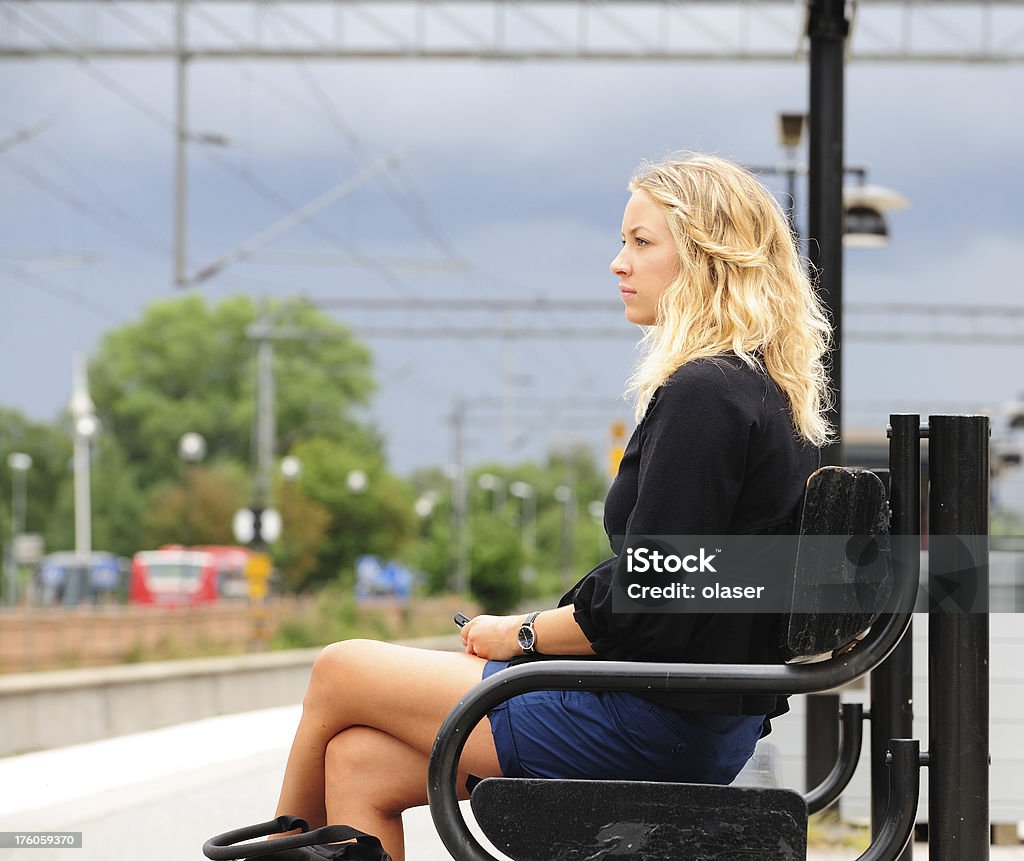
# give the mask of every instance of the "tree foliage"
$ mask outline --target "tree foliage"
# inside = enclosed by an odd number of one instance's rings
[[[165,544],[208,545],[227,545],[235,543],[232,531],[233,517],[238,510],[246,506],[249,496],[249,479],[238,464],[219,462],[208,467],[199,464],[181,468],[181,480],[167,483],[155,489],[143,520],[143,541],[145,547],[158,547]]]
[[[308,591],[330,583],[347,590],[353,583],[355,558],[364,553],[402,561],[427,574],[430,591],[451,590],[455,566],[450,479],[438,468],[424,470],[405,481],[388,472],[377,431],[357,418],[373,389],[370,355],[343,327],[303,300],[293,299],[262,308],[242,296],[209,306],[198,294],[149,306],[140,320],[107,332],[89,368],[89,385],[102,429],[91,447],[93,548],[125,555],[166,544],[231,544],[233,513],[252,504],[252,443],[256,404],[256,348],[253,326],[261,322],[276,329],[273,351],[275,454],[298,456],[303,468],[297,482],[274,481],[274,504],[281,512],[284,530],[271,552],[288,588]],[[573,582],[609,552],[600,525],[588,512],[588,503],[603,499],[607,483],[588,450],[563,448],[542,463],[480,465],[467,476],[472,596],[491,612],[507,612],[524,600],[548,599],[563,583],[560,561],[567,561]],[[74,547],[74,506],[71,427],[66,415],[51,424],[34,423],[15,411],[0,409],[0,452],[23,451],[34,459],[27,477],[28,514],[25,531],[44,533],[48,551]],[[178,441],[188,431],[204,435],[208,450],[202,464],[185,465],[178,456]],[[507,492],[513,481],[526,481],[534,491],[533,551],[524,528],[524,504]],[[484,471],[500,477],[504,501],[477,483]],[[425,494],[433,501],[433,511],[420,522],[413,510],[414,499]],[[368,486],[359,493],[347,481],[354,469],[366,473]],[[554,495],[560,484],[573,488],[573,502],[566,508]],[[0,522],[10,524],[10,493],[0,494]],[[0,478],[9,489],[13,478],[4,458]],[[537,576],[525,585],[522,575],[528,568]]]
[[[382,455],[364,442],[345,444],[332,439],[316,438],[304,441],[293,448],[291,453],[299,458],[304,467],[298,484],[302,492],[331,516],[320,545],[317,566],[303,585],[317,585],[337,579],[349,584],[354,583],[354,563],[357,556],[370,553],[386,559],[395,558],[414,533],[413,497],[407,485],[386,470]],[[348,476],[357,469],[367,475],[366,489],[357,493],[349,487]]]
[[[183,434],[194,430],[206,438],[209,456],[249,463],[255,411],[256,367],[252,328],[261,312],[248,297],[233,297],[211,307],[197,294],[149,306],[140,321],[107,332],[89,369],[90,388],[103,427],[120,440],[129,462],[137,467],[144,487],[178,474],[177,443]],[[302,439],[314,437],[342,438],[368,435],[352,417],[352,408],[365,404],[373,388],[369,352],[351,337],[349,331],[303,300],[290,300],[269,306],[265,317],[284,337],[273,340],[277,439],[279,450],[287,450]]]

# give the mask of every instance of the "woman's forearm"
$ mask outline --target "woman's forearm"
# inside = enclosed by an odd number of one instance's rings
[[[574,608],[571,604],[560,608],[542,611],[533,624],[536,635],[536,651],[542,654],[553,655],[593,655],[594,651],[588,639],[574,618]]]
[[[467,652],[491,660],[507,660],[522,655],[523,651],[518,642],[518,631],[529,614],[512,616],[499,616],[481,615],[470,620],[462,629],[462,640]],[[574,607],[570,606],[541,611],[533,623],[536,637],[535,651],[540,654],[551,655],[594,655],[591,644],[574,618]]]

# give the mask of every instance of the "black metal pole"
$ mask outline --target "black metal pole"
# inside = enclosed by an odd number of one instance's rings
[[[804,794],[809,813],[813,814],[825,809],[835,801],[847,787],[854,774],[859,761],[862,747],[863,716],[863,704],[845,703],[842,707],[841,719],[842,727],[840,755],[833,767],[826,782]]]
[[[831,379],[836,398],[831,418],[837,432],[841,435],[842,349],[842,285],[843,263],[842,228],[843,224],[842,191],[844,171],[844,53],[849,24],[845,16],[845,0],[812,0],[809,19],[810,61],[808,256],[817,275],[820,294],[833,322],[835,340],[831,355]],[[843,452],[841,440],[826,450],[824,463],[843,465]]]
[[[987,416],[930,416],[929,421],[929,785],[929,857],[934,861],[986,861],[989,857],[989,635],[987,608],[988,576],[989,425]]]
[[[891,740],[911,738],[913,733],[912,630],[908,630],[904,638],[888,659],[872,672],[870,677],[871,755],[871,814],[872,834],[876,839],[884,827],[889,803],[889,768],[887,761]],[[908,541],[893,541],[894,551],[900,555],[893,561],[899,575],[920,579],[921,471],[920,417],[916,414],[890,415],[889,499],[892,516],[889,530],[893,536],[908,536]],[[910,861],[913,855],[913,844],[909,843],[899,857],[899,861]]]
[[[920,760],[919,741],[915,739],[892,739],[890,806],[879,835],[855,861],[899,861],[911,840],[919,801]]]
[[[808,186],[808,254],[812,267],[812,276],[817,276],[820,293],[833,323],[834,342],[830,357],[831,381],[835,403],[828,419],[841,435],[842,327],[842,205],[844,117],[844,63],[845,41],[848,30],[844,0],[812,0],[808,28],[810,47],[809,171]],[[830,694],[817,697],[808,697],[805,730],[805,786],[809,789],[818,785],[826,778],[838,755],[839,745],[838,730],[839,696]],[[822,464],[841,465],[845,463],[841,437],[822,451]]]

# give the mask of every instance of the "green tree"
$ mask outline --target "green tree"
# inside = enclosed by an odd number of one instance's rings
[[[479,602],[485,612],[502,614],[513,611],[523,598],[522,570],[524,559],[519,532],[505,521],[485,512],[481,512],[471,520],[472,547],[470,565],[471,572],[470,589],[473,598]]]
[[[416,528],[412,492],[408,485],[387,471],[381,453],[368,442],[355,440],[344,444],[332,439],[316,438],[303,441],[290,451],[302,462],[302,473],[298,483],[303,493],[330,514],[330,520],[321,543],[316,570],[310,574],[304,585],[314,586],[339,578],[347,585],[354,583],[354,563],[357,555],[370,554],[386,559],[398,558],[402,549],[414,536]],[[366,487],[358,492],[349,485],[349,475],[357,470],[367,474]]]
[[[321,571],[320,554],[332,523],[331,513],[322,505],[309,497],[296,483],[280,481],[275,495],[276,503],[282,518],[282,534],[280,540],[272,547],[275,566],[281,573],[285,586],[292,591],[303,591],[326,578],[320,576]]]
[[[107,332],[89,369],[91,393],[104,430],[120,440],[129,463],[138,469],[140,481],[145,488],[179,474],[177,442],[184,433],[195,430],[206,438],[209,457],[249,463],[256,389],[255,346],[249,335],[261,312],[248,297],[233,297],[211,307],[198,295],[150,305],[140,321]],[[274,340],[275,411],[278,449],[284,451],[305,438],[359,439],[380,446],[351,416],[352,407],[366,403],[373,388],[369,353],[346,329],[304,300],[294,299],[269,305],[267,318],[282,336]]]
[[[51,534],[52,513],[66,483],[70,482],[71,442],[70,433],[58,426],[32,421],[17,410],[0,408],[0,486],[5,490],[0,495],[0,540],[6,550],[10,542],[12,522],[11,493],[14,477],[7,463],[7,456],[13,452],[27,453],[32,459],[32,465],[25,475],[26,499],[25,532],[43,534],[47,549],[65,549],[71,545],[55,543]]]
[[[196,465],[182,471],[181,479],[158,486],[153,491],[150,503],[143,518],[143,545],[147,548],[155,548],[165,544],[208,545],[225,545],[235,543],[232,531],[232,521],[235,513],[246,505],[249,497],[249,479],[239,464],[222,462],[208,466]]]

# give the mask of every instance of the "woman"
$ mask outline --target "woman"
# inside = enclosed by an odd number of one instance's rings
[[[439,653],[365,641],[345,641],[325,648],[314,665],[281,791],[278,813],[302,816],[311,826],[342,822],[378,836],[395,861],[404,859],[401,811],[426,803],[426,773],[431,746],[441,721],[469,688],[514,660],[542,655],[704,662],[776,662],[770,615],[625,614],[611,612],[611,587],[623,545],[633,535],[685,535],[790,531],[805,478],[818,466],[817,447],[828,440],[826,375],[822,363],[830,330],[803,268],[786,219],[773,197],[748,172],[721,158],[701,156],[643,165],[632,181],[622,224],[622,250],[611,263],[629,322],[646,327],[643,356],[630,383],[638,422],[606,501],[605,525],[616,555],[590,572],[551,610],[523,616],[478,616],[461,629],[465,653]],[[499,706],[470,734],[460,762],[460,788],[474,775],[651,779],[729,783],[752,753],[756,741],[768,728],[767,719],[786,710],[784,697],[536,691]]]

